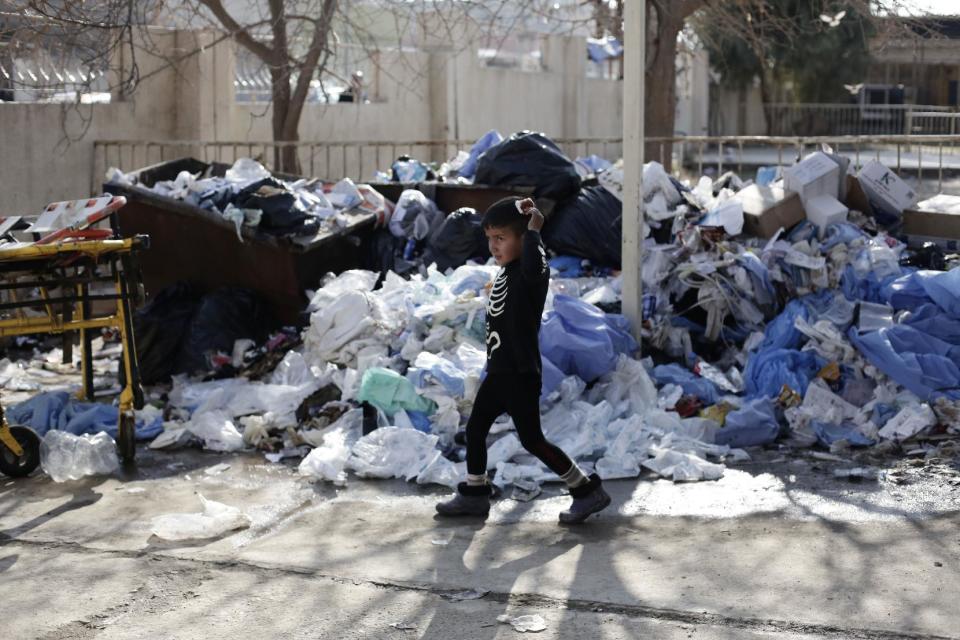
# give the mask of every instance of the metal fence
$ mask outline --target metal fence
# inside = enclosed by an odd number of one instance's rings
[[[914,125],[927,120],[918,120],[919,116],[933,120],[943,113],[947,118],[957,113],[952,107],[929,105],[811,104],[772,103],[764,106],[764,115],[767,122],[767,134],[774,136],[790,136],[905,135],[916,133],[943,134],[952,132],[945,130],[914,130]]]
[[[894,169],[924,194],[947,190],[960,193],[960,135],[901,135],[897,136],[836,136],[802,137],[752,136],[647,138],[647,160],[657,160],[680,177],[693,178],[733,171],[748,179],[760,166],[788,166],[825,143],[836,152],[850,157],[854,171],[873,158]],[[207,162],[232,163],[240,157],[254,157],[273,169],[277,150],[286,147],[296,147],[303,175],[330,180],[348,177],[360,181],[373,180],[377,171],[388,171],[393,161],[402,154],[429,162],[440,163],[456,156],[458,151],[469,149],[474,140],[426,140],[418,141],[275,142],[147,141],[95,141],[91,181],[94,191],[98,190],[107,168],[114,167],[129,171],[182,157],[194,157]],[[622,156],[622,138],[599,138],[557,139],[557,145],[571,158],[595,154],[612,162]]]
[[[115,167],[127,172],[182,157],[193,157],[208,162],[232,163],[242,157],[255,158],[272,170],[280,148],[295,147],[303,174],[328,180],[337,180],[344,177],[365,181],[374,180],[377,171],[389,171],[393,161],[403,154],[427,162],[440,163],[455,157],[459,150],[469,150],[476,140],[364,141],[322,142],[180,141],[150,141],[104,140],[94,142],[94,154],[92,170],[93,185],[97,188],[108,168]],[[579,138],[554,140],[570,158],[595,154],[613,160],[622,156],[622,142],[620,138]]]
[[[674,173],[683,177],[698,177],[702,175],[719,175],[727,171],[734,171],[746,179],[752,177],[751,172],[762,166],[790,166],[809,153],[827,145],[836,153],[849,157],[853,171],[859,170],[867,161],[876,160],[895,170],[923,196],[946,191],[960,195],[960,135],[902,135],[898,136],[821,136],[799,137],[753,136],[647,138],[647,160],[656,160],[667,166],[671,166]]]
[[[949,112],[923,111],[921,112],[912,112],[907,128],[909,133],[919,135],[955,135],[960,134],[960,112]]]

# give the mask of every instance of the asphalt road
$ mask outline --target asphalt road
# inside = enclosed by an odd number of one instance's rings
[[[608,483],[615,502],[608,511],[579,528],[561,528],[555,518],[569,499],[552,484],[535,501],[499,500],[487,520],[444,521],[434,517],[433,505],[446,491],[402,482],[351,479],[346,488],[315,484],[297,476],[293,466],[269,464],[256,454],[216,455],[191,450],[168,453],[143,450],[136,470],[121,476],[57,484],[39,473],[23,481],[0,480],[0,618],[8,638],[436,638],[490,639],[524,637],[497,616],[539,615],[546,628],[533,638],[960,638],[960,535],[957,497],[960,493],[960,466],[951,458],[876,461],[881,468],[896,467],[877,481],[852,482],[834,479],[834,469],[863,465],[863,461],[819,461],[807,453],[761,452],[714,483],[680,484],[649,478]],[[158,514],[200,511],[197,494],[241,508],[252,520],[251,527],[209,539],[172,542],[151,535],[151,519]]]

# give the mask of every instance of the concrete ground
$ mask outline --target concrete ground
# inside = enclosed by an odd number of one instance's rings
[[[960,466],[952,459],[903,460],[879,482],[835,480],[832,472],[851,463],[818,460],[805,453],[760,452],[716,482],[680,485],[650,478],[608,483],[615,502],[607,512],[578,528],[561,528],[554,520],[569,499],[554,485],[530,503],[503,497],[486,520],[443,521],[433,516],[433,504],[446,491],[402,482],[350,480],[347,488],[315,484],[297,476],[293,466],[269,464],[256,454],[218,455],[191,450],[163,453],[142,449],[135,472],[57,485],[39,472],[24,481],[0,480],[0,608],[4,638],[340,638],[523,638],[497,616],[541,615],[546,626],[540,638],[845,638],[960,638],[960,514]],[[158,514],[200,511],[196,494],[242,508],[252,519],[251,527],[212,539],[170,542],[150,534],[151,519]]]

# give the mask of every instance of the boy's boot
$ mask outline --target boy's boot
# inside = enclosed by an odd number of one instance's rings
[[[569,509],[560,513],[559,520],[561,524],[578,524],[586,520],[589,516],[606,508],[611,502],[611,498],[602,487],[602,482],[597,474],[591,474],[589,482],[581,486],[569,489],[573,502]]]
[[[489,484],[483,485],[469,485],[465,483],[459,483],[457,492],[452,499],[436,504],[437,513],[443,516],[487,516],[490,507],[491,488]]]

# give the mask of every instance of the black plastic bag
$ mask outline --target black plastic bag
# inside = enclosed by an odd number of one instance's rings
[[[233,202],[234,206],[243,209],[257,209],[262,211],[262,216],[259,227],[268,232],[280,232],[301,227],[307,218],[306,214],[297,207],[295,194],[286,189],[283,184],[272,178],[267,178],[248,186],[238,193]]]
[[[231,354],[236,339],[250,339],[258,343],[264,342],[276,324],[267,307],[252,290],[236,287],[219,289],[203,297],[186,330],[176,362],[176,371],[185,373],[204,372],[209,370],[209,356],[217,352]]]
[[[495,186],[531,186],[535,188],[534,196],[560,202],[576,194],[581,185],[581,179],[573,162],[565,156],[553,142],[543,134],[526,131],[515,134],[484,152],[479,159],[474,183]]]
[[[476,258],[480,261],[485,261],[490,255],[486,238],[482,225],[482,215],[472,208],[464,207],[450,214],[428,241],[428,248],[424,257],[424,263],[435,262],[441,271],[463,265],[471,258]]]
[[[583,188],[576,199],[556,209],[546,222],[542,234],[546,246],[557,254],[576,256],[589,259],[597,266],[620,268],[622,252],[622,203],[603,186]]]
[[[171,375],[178,372],[175,367],[183,339],[200,302],[200,296],[189,284],[180,282],[168,287],[159,292],[151,302],[136,312],[133,322],[136,348],[141,381],[147,385],[167,381]]]

